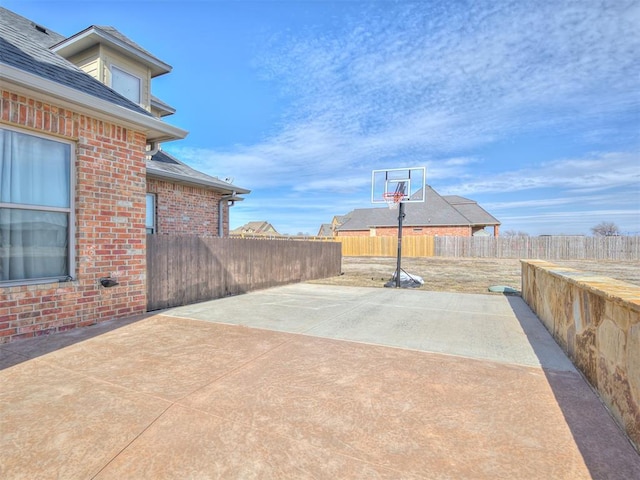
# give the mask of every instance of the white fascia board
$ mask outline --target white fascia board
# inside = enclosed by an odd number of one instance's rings
[[[57,105],[85,114],[95,118],[117,123],[123,126],[140,131],[146,134],[148,142],[163,142],[182,139],[188,135],[187,131],[166,123],[154,117],[143,114],[91,95],[0,62],[0,87],[9,90],[47,102],[54,98]]]
[[[171,72],[172,67],[164,62],[126,43],[114,36],[102,30],[98,27],[90,27],[90,28],[53,46],[50,50],[66,58],[82,50],[100,42],[101,39],[107,44],[126,53],[129,56],[136,58],[149,66],[154,73],[153,77]]]
[[[147,175],[150,177],[165,180],[169,180],[183,184],[207,188],[223,193],[230,194],[247,194],[251,191],[246,189],[222,182],[210,181],[191,177],[147,166]]]

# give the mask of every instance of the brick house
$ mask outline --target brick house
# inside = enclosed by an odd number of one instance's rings
[[[271,236],[278,236],[280,235],[276,230],[269,222],[265,221],[253,221],[245,224],[235,229],[230,232],[231,235],[240,236],[244,234],[260,235]]]
[[[228,206],[249,191],[195,171],[161,150],[160,143],[184,138],[188,132],[164,122],[161,118],[173,112],[172,108],[150,94],[150,78],[168,72],[171,68],[109,27],[91,27],[68,39],[0,7],[0,343],[92,324],[104,320],[140,314],[146,311],[146,233],[149,228],[158,233],[185,232],[218,235],[228,232]],[[109,277],[118,281],[115,287],[105,288],[100,280]]]
[[[334,216],[331,223],[327,224],[322,224],[319,229],[317,236],[324,237],[331,237],[336,236],[336,231],[338,227],[345,223],[348,219],[350,214],[345,215],[340,215]]]
[[[203,236],[223,236],[229,233],[228,206],[242,200],[241,195],[250,191],[195,170],[162,150],[158,142],[149,142],[149,150],[146,161],[147,167],[147,233],[182,234],[186,232]],[[164,118],[175,113],[175,109],[153,95],[151,91],[151,79],[171,72],[171,67],[144,49],[112,27],[102,26],[92,26],[68,38],[55,39],[51,49],[102,83],[117,91],[158,118]]]
[[[405,215],[402,232],[403,236],[487,236],[491,234],[484,227],[492,227],[492,235],[498,237],[500,222],[474,201],[460,196],[441,196],[432,187],[425,185],[425,203],[406,203],[404,207]],[[368,208],[354,210],[345,216],[345,222],[335,227],[335,236],[398,236],[398,210],[392,210],[388,208]]]

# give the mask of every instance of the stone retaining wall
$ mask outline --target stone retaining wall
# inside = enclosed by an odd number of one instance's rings
[[[637,449],[640,450],[640,287],[627,283],[538,260],[522,260],[522,294],[525,301],[541,320],[559,344],[596,390]]]

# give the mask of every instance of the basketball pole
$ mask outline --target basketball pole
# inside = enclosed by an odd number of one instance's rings
[[[404,202],[400,201],[399,204],[398,227],[398,233],[397,256],[397,263],[395,284],[396,288],[400,288],[401,256],[402,258],[402,228],[404,215]]]

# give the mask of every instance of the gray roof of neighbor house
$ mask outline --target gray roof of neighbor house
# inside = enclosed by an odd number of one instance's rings
[[[335,223],[340,225],[347,221],[349,219],[350,213],[348,213],[344,215],[338,215],[334,216],[334,219],[333,219]]]
[[[408,203],[404,204],[405,217],[403,222],[405,226],[484,226],[497,225],[501,223],[487,212],[474,201],[463,197],[451,196],[447,197],[440,196],[434,189],[427,185],[425,189],[425,203]],[[336,229],[340,231],[359,230],[367,230],[372,227],[393,226],[398,225],[398,210],[392,210],[388,208],[369,208],[352,210],[349,214],[349,219]]]
[[[210,176],[192,168],[166,152],[160,150],[150,158],[147,158],[147,175],[151,177],[168,180],[168,181],[194,185],[209,188],[227,194],[247,194],[251,191],[221,180],[216,177]],[[231,200],[240,201],[244,198],[234,196]]]
[[[330,237],[333,236],[333,231],[332,224],[330,224],[324,223],[325,224],[321,224],[317,237],[318,236]]]
[[[245,233],[266,234],[270,234],[279,235],[275,228],[267,221],[251,221],[231,231],[231,233]]]
[[[491,215],[474,201],[465,197],[455,196],[447,196],[449,195],[441,197],[444,199],[458,211],[476,225],[494,225],[501,223]]]

